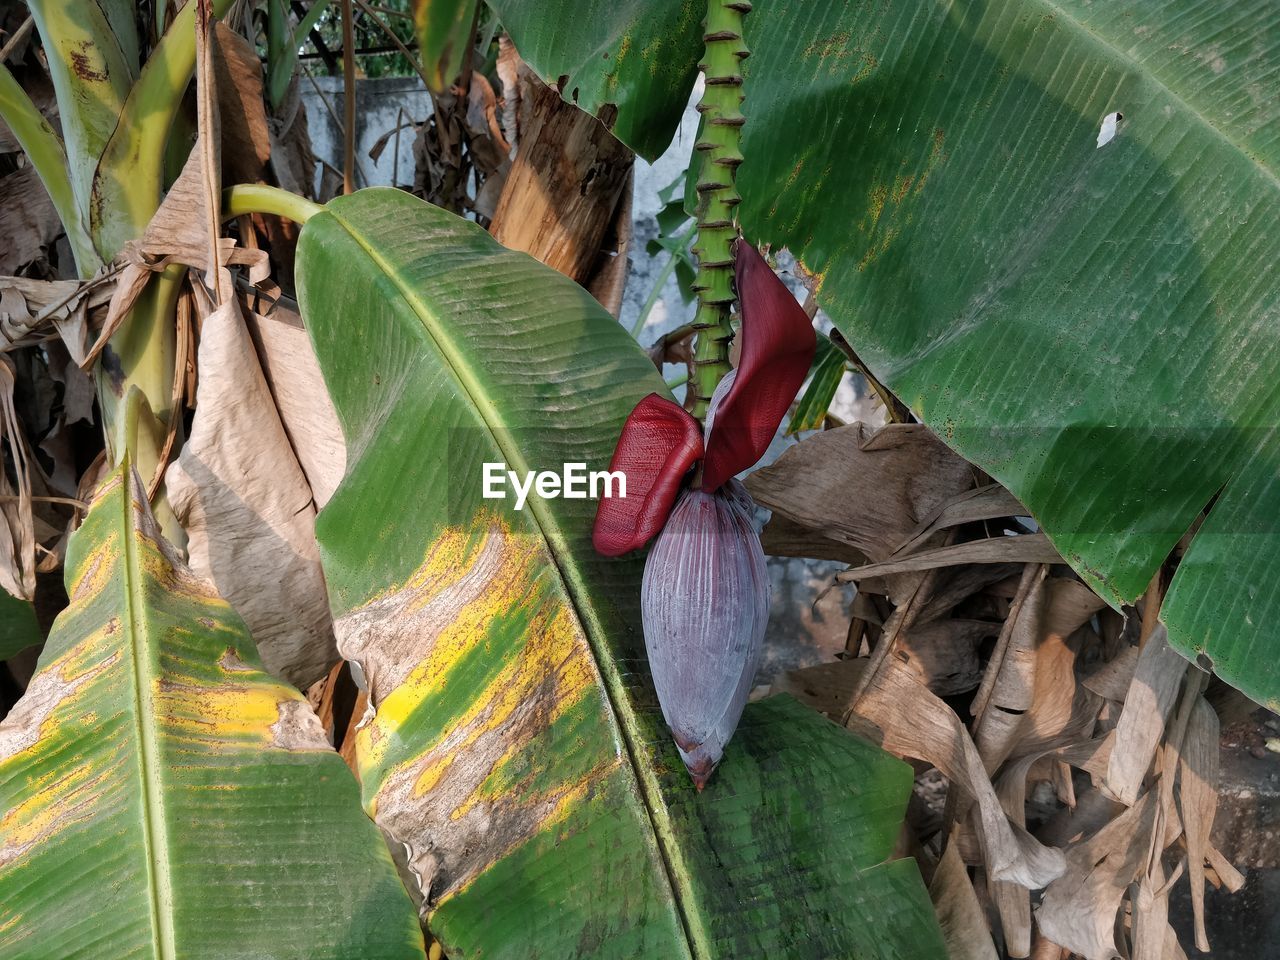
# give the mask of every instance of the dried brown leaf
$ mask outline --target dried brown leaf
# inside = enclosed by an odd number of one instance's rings
[[[839,574],[838,579],[842,582],[858,581],[870,577],[880,577],[957,565],[980,563],[1036,563],[1055,564],[1064,562],[1046,535],[1040,533],[1011,536],[1001,536],[955,544],[924,551],[906,557],[870,564]]]
[[[971,691],[981,682],[982,667],[978,654],[978,645],[984,638],[995,635],[1000,625],[985,621],[955,618],[935,620],[906,630],[900,640],[897,652],[904,657],[906,665],[938,696],[947,697]]]
[[[1104,759],[1110,747],[1110,737],[1052,749],[1047,747],[1026,755],[1006,766],[995,783],[996,791],[1002,806],[1012,823],[1025,828],[1027,783],[1032,770],[1049,755],[1056,761],[1055,768],[1070,765],[1099,767],[1099,758]],[[1011,957],[1026,957],[1031,953],[1033,929],[1030,896],[1026,888],[1000,880],[992,880],[989,885],[991,897],[1000,917],[1007,951]]]
[[[1089,789],[1079,796],[1075,809],[1062,808],[1052,815],[1038,830],[1037,835],[1042,842],[1052,846],[1063,847],[1079,842],[1095,833],[1125,810],[1124,806],[1096,789]],[[1109,746],[1100,766],[1101,772],[1105,772],[1106,762],[1109,758]],[[1107,739],[1108,744],[1114,741],[1112,737]]]
[[[1204,863],[1208,856],[1211,832],[1218,802],[1219,724],[1217,715],[1203,697],[1198,697],[1192,711],[1181,754],[1179,786],[1179,807],[1187,849],[1188,868],[1197,948],[1204,953],[1210,950],[1204,922]]]
[[[199,350],[201,375],[191,435],[177,462],[170,467],[166,477],[172,507],[188,531],[191,568],[212,582],[246,622],[269,670],[302,687],[323,676],[337,656],[314,530],[316,510],[310,488],[292,450],[235,299],[231,299],[205,320]]]
[[[878,430],[864,423],[856,423],[812,435],[784,452],[775,463],[755,471],[745,482],[756,502],[832,541],[845,544],[874,561],[886,561],[923,521],[954,496],[974,486],[976,469],[948,449],[927,427],[919,424],[890,424]]]
[[[1230,863],[1216,847],[1210,847],[1207,856],[1209,864],[1218,881],[1231,893],[1235,893],[1244,887],[1245,878],[1235,866]]]
[[[998,955],[982,908],[969,877],[967,869],[954,844],[949,844],[943,853],[929,886],[929,890],[950,960],[997,960]]]
[[[294,74],[289,81],[282,104],[274,110],[268,121],[270,132],[270,170],[275,183],[282,188],[308,198],[315,198],[315,181],[316,159],[313,153],[307,123],[307,114],[302,104],[299,75]]]
[[[33,165],[28,164],[0,179],[0,236],[5,238],[0,247],[0,273],[13,274],[23,267],[41,258],[45,249],[62,233],[61,221]]]
[[[990,484],[960,493],[948,500],[923,521],[894,552],[894,556],[906,556],[922,548],[933,534],[941,530],[971,522],[1019,516],[1029,516],[1029,512],[1009,491],[999,484]]]
[[[1139,878],[1136,895],[1132,898],[1133,906],[1132,930],[1133,934],[1132,960],[1164,960],[1173,931],[1168,920],[1169,911],[1168,894],[1170,889],[1181,876],[1184,868],[1180,862],[1170,877],[1166,878],[1161,857],[1155,857],[1149,873]],[[1176,933],[1172,939],[1176,946]]]
[[[1139,656],[1139,647],[1132,645],[1128,645],[1121,648],[1117,656],[1101,665],[1088,674],[1082,681],[1083,685],[1101,697],[1117,703],[1123,703],[1133,679]]]
[[[31,498],[32,494],[27,445],[14,405],[15,371],[8,356],[0,356],[0,423],[9,451],[17,486],[16,491],[10,482],[7,470],[0,470],[0,551],[0,587],[19,599],[34,600],[36,567],[35,554],[36,539]]]
[[[317,508],[322,508],[329,500],[345,473],[346,451],[344,437],[310,341],[299,314],[293,306],[282,300],[277,302],[266,317],[247,309],[245,315],[261,367],[289,442],[310,486]]]
[[[1024,568],[1018,587],[980,687],[969,710],[977,721],[978,733],[982,732],[991,699],[999,685],[1006,710],[1022,712],[1029,708],[1033,675],[1035,650],[1041,630],[1045,602],[1044,582],[1049,568],[1038,564],[1028,564]],[[994,770],[1003,756],[987,762],[988,770]]]
[[[647,354],[656,367],[661,370],[664,364],[688,364],[692,362],[696,330],[690,323],[660,336],[647,350]]]
[[[1169,646],[1164,625],[1159,625],[1141,651],[1116,730],[1116,741],[1103,787],[1127,806],[1137,802],[1139,789],[1156,753],[1188,666],[1188,662]]]
[[[999,584],[1011,576],[1016,577],[1022,572],[1023,564],[973,564],[975,565],[933,569],[933,581],[924,588],[918,601],[921,607],[918,621],[923,623],[949,613],[957,604],[980,593],[996,591]],[[885,582],[873,578],[858,581],[859,594],[874,589],[875,584],[882,582],[889,588],[886,593],[891,596],[901,596],[904,592],[896,585],[919,576],[917,573],[890,576]]]
[[[1081,582],[1065,578],[1051,578],[1041,581],[1028,598],[1012,634],[1009,652],[996,680],[990,705],[978,722],[975,739],[990,770],[997,767],[1007,759],[1034,754],[1090,738],[1102,703],[1097,695],[1076,683],[1076,664],[1082,640],[1080,629],[1104,602]]]
[[[886,658],[855,707],[857,713],[875,724],[884,732],[883,748],[896,755],[924,760],[934,765],[976,803],[980,842],[990,876],[1031,888],[1042,887],[1061,874],[1065,866],[1061,851],[1045,847],[1023,829],[1012,825],[1003,810],[970,735],[953,711],[929,690],[894,656]]]
[[[267,252],[240,247],[230,238],[216,239],[217,265],[212,264],[212,246],[207,231],[201,228],[215,215],[209,209],[209,190],[204,174],[206,153],[198,143],[140,240],[128,243],[121,255],[125,265],[119,276],[102,329],[86,357],[85,365],[93,362],[125,318],[152,275],[172,263],[181,263],[209,276],[214,266],[214,276],[230,265],[248,266],[250,283],[260,283],[268,277]]]
[[[46,281],[22,277],[0,277],[0,334],[10,343],[16,342],[36,331],[46,322],[53,323],[75,361],[80,364],[87,353],[88,327],[95,320],[100,323],[114,289],[114,273],[104,270],[89,281]]]
[[[78,366],[64,342],[54,341],[47,344],[45,348],[50,376],[63,386],[62,399],[63,423],[68,426],[81,421],[93,423],[93,409],[96,395],[92,379]]]
[[[215,80],[220,132],[223,179],[230,183],[256,183],[264,180],[271,153],[269,126],[264,104],[261,64],[256,52],[247,40],[221,21],[215,21],[214,28],[213,76]]]
[[[1089,838],[1071,846],[1066,853],[1067,871],[1047,887],[1035,916],[1040,930],[1052,941],[1090,960],[1109,960],[1118,955],[1114,934],[1117,913],[1128,886],[1146,866],[1147,853],[1156,813],[1156,796],[1149,791],[1138,801]]]

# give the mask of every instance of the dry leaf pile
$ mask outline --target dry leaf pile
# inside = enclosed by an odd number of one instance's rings
[[[747,479],[753,498],[773,512],[762,539],[768,554],[838,560],[850,566],[836,579],[857,584],[843,659],[787,674],[773,684],[913,762],[923,781],[941,785],[930,804],[918,792],[910,816],[911,850],[921,861],[954,956],[1161,960],[1186,956],[1169,922],[1169,893],[1177,883],[1190,883],[1197,949],[1209,949],[1204,923],[1204,884],[1238,890],[1244,879],[1209,840],[1217,802],[1219,715],[1205,695],[1210,676],[1172,651],[1158,622],[1159,577],[1137,610],[1115,613],[1073,573],[1009,492],[950,451],[922,424],[852,424],[812,435]]]

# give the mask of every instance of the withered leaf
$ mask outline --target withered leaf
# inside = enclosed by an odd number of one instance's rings
[[[190,566],[200,575],[211,580],[246,622],[270,670],[302,687],[322,677],[337,657],[327,597],[314,536],[315,507],[308,483],[294,456],[234,297],[205,319],[199,350],[200,380],[191,437],[166,475],[170,501],[189,534]]]
[[[1188,669],[1188,662],[1169,646],[1164,625],[1158,625],[1141,650],[1116,731],[1116,743],[1104,783],[1104,788],[1127,806],[1137,802],[1139,789],[1154,757],[1177,697],[1182,680]]]
[[[1011,536],[1001,536],[940,547],[907,556],[867,565],[839,574],[841,581],[856,581],[864,579],[973,563],[1007,563],[1012,562],[1053,564],[1064,562],[1046,535],[1039,533]]]
[[[948,844],[939,862],[929,886],[929,890],[948,950],[949,960],[997,960],[998,955],[982,908],[969,877],[967,869],[954,844]]]
[[[929,761],[976,803],[980,842],[990,876],[1032,888],[1042,887],[1063,873],[1065,865],[1061,851],[1043,846],[1024,829],[1011,824],[999,802],[976,746],[954,712],[913,676],[894,656],[887,657],[855,707],[856,712],[877,725],[884,733],[883,747],[894,754]]]
[[[341,427],[326,387],[309,338],[294,304],[283,299],[276,302],[266,317],[245,307],[244,314],[264,375],[289,442],[310,486],[317,510],[326,504],[342,479],[346,468],[346,447]]]
[[[856,423],[815,434],[787,449],[777,461],[752,473],[745,482],[758,503],[830,540],[849,545],[873,561],[885,561],[921,523],[949,499],[974,485],[977,470],[950,450],[923,424],[890,424],[878,430],[864,423]]]

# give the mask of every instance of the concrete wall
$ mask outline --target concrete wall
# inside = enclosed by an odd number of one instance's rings
[[[405,121],[421,122],[429,116],[431,108],[430,98],[420,79],[414,78],[386,78],[357,81],[356,95],[357,107],[357,182],[360,186],[381,185],[412,186],[414,169],[413,147],[415,132],[411,125],[400,131],[399,150],[395,149],[394,135],[375,162],[368,154],[380,137]],[[304,77],[300,88],[315,156],[341,171],[343,146],[342,125],[345,100],[342,77],[316,77],[314,85]]]

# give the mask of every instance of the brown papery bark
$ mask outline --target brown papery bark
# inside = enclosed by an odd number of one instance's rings
[[[634,157],[597,119],[563,100],[558,92],[530,73],[524,77],[517,153],[489,228],[493,236],[508,248],[524,251],[585,286],[596,272],[604,244],[629,179]]]

